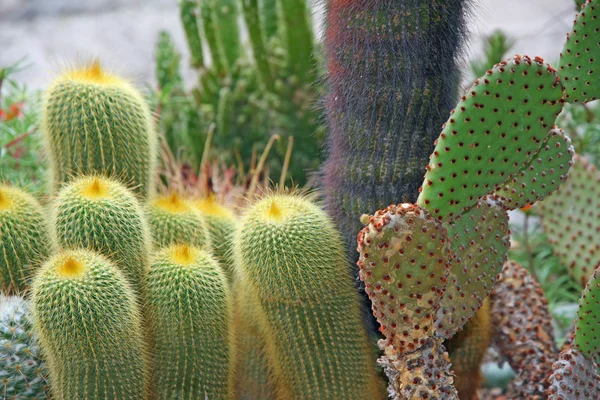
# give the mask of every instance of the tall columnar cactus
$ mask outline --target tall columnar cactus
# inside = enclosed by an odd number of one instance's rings
[[[146,300],[155,337],[152,351],[156,396],[161,399],[190,398],[231,399],[235,374],[233,373],[235,341],[232,323],[233,304],[227,280],[216,260],[207,252],[195,247],[184,244],[164,248],[154,255],[148,278],[148,295]]]
[[[193,204],[202,216],[206,224],[213,251],[231,283],[234,273],[233,249],[232,248],[233,236],[237,225],[237,221],[234,214],[231,210],[217,202],[213,195],[205,198],[194,201]]]
[[[295,195],[275,194],[266,196],[248,208],[235,235],[234,248],[236,267],[260,309],[254,311],[266,341],[266,355],[277,384],[277,398],[320,399],[351,399],[382,398],[369,343],[361,321],[359,303],[347,265],[340,239],[332,223],[323,211],[307,199]]]
[[[465,32],[466,0],[435,1],[431,0],[384,1],[333,0],[328,3],[327,24],[325,42],[327,53],[328,76],[331,88],[326,100],[329,129],[329,156],[323,168],[324,177],[323,186],[327,206],[344,238],[345,247],[350,259],[356,260],[356,234],[362,228],[358,218],[364,213],[383,208],[393,203],[415,201],[422,181],[423,171],[441,126],[455,102],[457,93],[458,69],[456,62]]]
[[[59,254],[47,261],[36,276],[32,288],[32,310],[34,318],[34,326],[38,334],[48,363],[50,383],[54,399],[125,399],[138,400],[144,398],[147,391],[148,369],[143,341],[143,333],[136,295],[122,273],[108,259],[87,250],[70,250]]]
[[[195,210],[191,202],[175,193],[168,195],[159,196],[151,200],[149,207],[148,219],[151,227],[151,231],[154,243],[158,247],[162,247],[174,244],[190,244],[197,247],[203,248],[211,248],[210,239],[208,230],[205,221],[198,211]]]
[[[98,61],[93,61],[83,67],[68,69],[53,82],[45,93],[42,117],[42,126],[48,153],[51,160],[52,180],[52,189],[55,193],[62,184],[79,175],[86,174],[102,174],[119,180],[135,191],[139,196],[146,198],[153,192],[155,167],[157,152],[157,141],[150,110],[144,99],[133,86],[123,79],[104,70]]]
[[[39,400],[47,398],[48,389],[46,364],[42,357],[37,339],[34,335],[30,318],[29,303],[21,296],[6,296],[0,293],[0,394],[3,398],[17,400],[34,399]]]
[[[98,252],[111,259],[125,276],[136,292],[140,293],[148,268],[151,240],[149,228],[142,206],[131,191],[117,181],[97,176],[77,178],[62,188],[54,201],[52,209],[52,224],[59,245],[64,248],[83,248]]]
[[[10,293],[22,291],[28,287],[34,272],[49,254],[51,244],[46,229],[42,208],[34,197],[20,189],[0,184],[0,292]]]

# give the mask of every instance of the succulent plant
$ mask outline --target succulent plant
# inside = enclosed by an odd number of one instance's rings
[[[52,394],[56,399],[103,398],[136,399],[143,398],[148,389],[149,378],[140,312],[135,293],[123,274],[106,258],[88,250],[70,250],[55,255],[44,264],[33,282],[31,299],[34,327],[38,335],[47,361]]]
[[[361,319],[358,297],[348,270],[339,236],[325,212],[306,198],[290,194],[274,194],[265,196],[247,209],[234,236],[234,249],[236,269],[247,288],[245,294],[254,298],[247,301],[258,321],[266,342],[266,356],[277,386],[276,398],[328,399],[339,398],[349,399],[382,398],[371,349]]]
[[[0,184],[0,292],[11,293],[19,293],[29,287],[30,281],[35,271],[49,254],[51,243],[47,233],[41,205],[33,196],[21,189]]]
[[[51,160],[52,174],[51,184],[53,193],[57,192],[62,184],[79,175],[101,174],[121,181],[141,197],[146,198],[153,193],[154,181],[154,171],[157,153],[157,140],[149,108],[143,98],[132,85],[123,79],[104,70],[97,60],[78,68],[68,69],[53,82],[45,93],[42,117],[42,125],[48,154]]]
[[[48,395],[47,370],[45,362],[42,357],[38,341],[33,332],[32,325],[30,320],[29,305],[28,301],[19,296],[7,296],[0,293],[0,393],[5,399],[23,400],[27,399],[34,400],[46,399]]]
[[[234,374],[233,374],[235,342],[232,321],[233,306],[227,280],[216,259],[204,250],[185,244],[177,244],[158,251],[153,257],[147,280],[148,294],[146,301],[149,310],[150,322],[154,335],[154,345],[152,349],[156,396],[161,399],[190,398],[230,399],[232,395]]]

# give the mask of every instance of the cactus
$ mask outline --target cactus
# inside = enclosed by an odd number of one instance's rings
[[[413,0],[402,2],[387,0],[373,2],[332,0],[329,5],[326,25],[325,46],[327,50],[330,91],[325,100],[329,127],[328,158],[322,168],[324,174],[322,185],[327,207],[342,234],[349,259],[356,260],[356,233],[361,230],[360,215],[400,202],[414,202],[422,179],[422,168],[426,165],[439,129],[455,102],[458,77],[457,56],[461,48],[466,27],[465,14],[468,2],[460,0],[438,1]]]
[[[41,357],[38,341],[33,333],[29,310],[29,304],[24,298],[17,296],[6,296],[0,293],[0,394],[6,399],[22,400],[29,399],[47,399],[47,372],[45,363]]]
[[[266,196],[248,208],[235,235],[234,244],[235,261],[242,280],[248,285],[248,292],[261,309],[255,311],[267,344],[266,355],[277,384],[277,398],[327,399],[340,398],[349,399],[382,398],[366,333],[362,327],[358,298],[353,287],[352,279],[348,272],[340,239],[331,222],[322,210],[305,198],[291,194],[273,194]]]
[[[153,241],[157,247],[164,247],[173,244],[189,244],[198,247],[207,249],[211,249],[210,237],[204,220],[200,214],[196,211],[191,203],[188,199],[183,198],[175,193],[168,195],[158,196],[151,201],[149,208],[149,219]]]
[[[476,313],[474,317],[465,325],[463,330],[459,331],[456,335],[446,342],[446,347],[451,363],[451,369],[454,374],[454,383],[460,400],[479,400],[479,392],[483,379],[482,373],[480,367],[491,341],[492,336],[491,317],[491,307],[489,299],[487,297],[480,309]]]
[[[64,248],[83,248],[98,252],[111,259],[125,276],[136,292],[140,294],[148,267],[151,239],[147,221],[142,207],[131,191],[117,181],[97,176],[77,178],[62,188],[54,202],[52,209],[52,224],[59,245]]]
[[[154,182],[154,170],[157,152],[157,141],[149,108],[140,94],[125,80],[104,70],[98,61],[94,61],[80,68],[69,69],[55,79],[45,94],[42,117],[42,125],[48,154],[51,160],[52,170],[52,193],[56,192],[62,184],[79,175],[100,174],[120,180],[141,197],[146,198],[153,192]]]
[[[137,400],[145,397],[148,380],[148,365],[146,360],[141,321],[135,294],[125,278],[111,261],[88,250],[69,250],[54,256],[43,265],[32,286],[32,310],[35,329],[39,336],[48,364],[50,384],[53,396],[58,399],[89,399],[112,398]]]
[[[189,50],[191,55],[191,62],[192,66],[199,68],[204,65],[204,60],[202,46],[202,41],[200,36],[200,32],[197,19],[199,13],[198,6],[198,2],[194,0],[180,0],[179,5],[180,13],[180,17],[187,41]]]
[[[565,99],[571,103],[585,103],[597,99],[600,91],[600,81],[597,77],[596,65],[600,57],[600,50],[598,50],[598,33],[600,29],[600,8],[596,0],[588,0],[581,7],[579,12],[576,16],[572,30],[568,33],[566,42],[560,56],[559,69],[561,78],[565,88]]]
[[[600,264],[600,239],[597,232],[600,228],[597,212],[600,196],[600,172],[583,157],[576,156],[567,181],[552,195],[540,203],[538,208],[542,218],[542,223],[548,239],[554,245],[554,250],[563,264],[569,268],[569,273],[583,288],[594,269]],[[558,214],[556,210],[562,210]]]
[[[563,106],[561,85],[555,70],[540,58],[515,56],[512,60],[502,62],[490,70],[469,89],[445,123],[431,158],[417,203],[428,208],[438,218],[452,218],[469,208],[480,198],[498,187],[520,171],[541,147]]]
[[[232,211],[217,202],[213,194],[209,196],[193,202],[195,209],[199,211],[203,218],[206,224],[210,240],[215,256],[218,260],[230,282],[233,280],[234,272],[234,267],[232,243],[237,222]]]
[[[543,395],[545,390],[545,380],[551,372],[552,363],[557,355],[551,316],[546,299],[540,286],[522,266],[509,260],[505,265],[491,298],[492,311],[493,341],[496,348],[506,359],[517,375],[510,388],[511,398],[532,398]]]
[[[11,293],[19,293],[29,287],[31,276],[48,255],[51,243],[47,234],[41,206],[34,197],[20,189],[0,184],[0,292]]]
[[[585,357],[576,349],[569,348],[561,352],[559,359],[552,365],[553,371],[549,378],[550,386],[546,394],[548,400],[581,400],[596,399],[600,398],[600,377],[597,371],[597,365]]]
[[[593,273],[583,291],[579,302],[579,306],[575,328],[575,335],[573,345],[585,358],[595,361],[600,364],[600,268]]]
[[[171,90],[174,88],[181,88],[183,81],[180,71],[181,54],[177,50],[170,35],[165,31],[160,31],[156,47],[156,68],[155,72],[158,85],[161,90]]]
[[[233,307],[226,278],[213,256],[198,248],[183,244],[164,248],[154,255],[147,281],[148,287],[147,305],[150,311],[150,319],[155,335],[154,346],[152,350],[156,391],[157,399],[191,398],[230,399],[233,390],[234,338],[231,323]]]
[[[569,138],[559,129],[551,129],[549,137],[539,150],[522,170],[513,178],[502,185],[501,189],[497,190],[494,194],[510,209],[522,208],[550,195],[567,179],[569,170],[573,163],[573,157],[574,151]]]

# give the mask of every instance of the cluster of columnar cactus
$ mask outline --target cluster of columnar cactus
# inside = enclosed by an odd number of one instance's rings
[[[180,0],[180,14],[191,57],[191,64],[199,74],[199,83],[189,97],[178,88],[178,98],[191,100],[189,107],[181,107],[181,103],[174,102],[175,110],[166,109],[164,123],[167,139],[174,152],[183,145],[191,158],[199,162],[209,125],[214,123],[216,127],[212,141],[216,156],[229,163],[237,163],[236,152],[240,155],[245,168],[250,168],[252,154],[263,150],[272,134],[276,133],[285,139],[292,135],[295,139],[295,150],[290,164],[289,175],[295,184],[306,184],[309,172],[317,170],[321,159],[320,152],[324,131],[315,103],[323,86],[314,84],[319,68],[317,53],[318,46],[313,31],[311,13],[306,0],[276,1],[245,0],[241,1],[223,0]],[[169,90],[180,82],[180,75],[173,70],[181,57],[169,40],[167,32],[162,32],[156,50],[157,76],[162,89]],[[269,162],[270,171],[277,175],[282,168],[287,139],[276,144],[275,155]],[[247,29],[251,54],[242,44],[241,19]],[[172,129],[182,123],[187,124],[188,132],[180,137],[180,130]]]

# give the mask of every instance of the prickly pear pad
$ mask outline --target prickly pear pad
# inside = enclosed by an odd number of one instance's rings
[[[599,345],[600,331],[600,269],[597,269],[590,278],[585,288],[579,301],[579,306],[576,325],[574,345],[584,356],[597,362],[600,360],[600,349]]]
[[[410,352],[418,348],[433,335],[433,323],[448,273],[448,244],[444,227],[425,210],[416,205],[400,203],[379,211],[367,221],[363,220],[366,226],[358,235],[359,267],[359,277],[365,284],[365,290],[372,302],[373,313],[381,325],[380,329],[387,340],[387,345],[393,345],[396,351],[400,353]]]
[[[472,318],[492,289],[505,262],[510,243],[510,232],[508,224],[508,214],[493,200],[484,198],[468,211],[450,222],[445,224],[452,254],[450,271],[447,283],[435,321],[436,335],[447,338],[452,337],[468,320]]]
[[[430,160],[417,203],[439,219],[456,216],[467,209],[523,168],[542,145],[563,106],[562,88],[555,69],[541,59],[518,55],[513,58],[498,64],[476,81],[463,97],[444,126]]]
[[[598,34],[600,30],[600,6],[598,1],[588,0],[577,15],[571,32],[567,34],[567,39],[562,51],[558,69],[566,92],[565,100],[571,103],[584,103],[597,99],[600,92],[600,69],[597,65],[600,61],[600,42]]]
[[[571,144],[571,140],[558,128],[553,128],[547,140],[538,152],[522,170],[503,184],[501,189],[497,190],[495,194],[509,210],[520,208],[534,203],[550,195],[567,179],[569,170],[573,163],[574,150]]]
[[[548,400],[585,399],[600,399],[600,377],[597,371],[597,365],[592,361],[586,358],[578,351],[572,348],[568,348],[560,353],[559,360],[554,363],[552,367],[553,371],[548,379],[550,386],[547,392]]]
[[[542,216],[542,224],[549,241],[554,245],[554,250],[563,264],[569,268],[569,274],[584,287],[593,271],[600,265],[600,202],[600,172],[585,158],[575,156],[573,165],[570,171],[568,180],[554,193],[539,204],[539,211]]]

